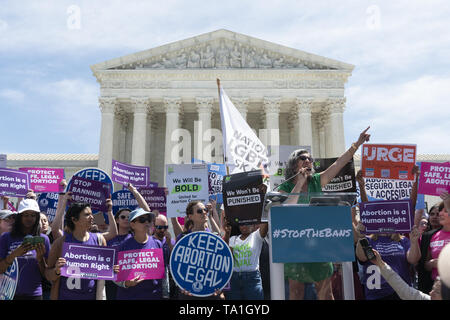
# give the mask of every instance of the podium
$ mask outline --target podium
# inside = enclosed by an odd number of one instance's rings
[[[345,300],[355,300],[354,292],[352,264],[354,260],[353,231],[351,221],[351,207],[356,201],[357,193],[288,193],[270,192],[265,195],[265,201],[261,221],[269,224],[269,242],[271,300],[285,300],[284,263],[329,262],[337,262],[342,263],[343,294]],[[302,219],[312,219],[313,226],[317,222],[317,230],[309,225],[303,224]],[[285,247],[289,247],[288,251],[280,252]],[[324,227],[328,224],[337,228]],[[302,203],[297,203],[299,199]],[[281,241],[282,245],[278,245]]]

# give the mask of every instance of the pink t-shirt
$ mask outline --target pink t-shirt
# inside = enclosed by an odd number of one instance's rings
[[[450,243],[450,232],[446,231],[440,230],[433,235],[430,242],[430,250],[432,259],[436,259],[438,258],[441,251],[446,244]],[[437,276],[438,276],[438,272],[437,268],[433,268],[432,271],[432,278],[434,281]]]

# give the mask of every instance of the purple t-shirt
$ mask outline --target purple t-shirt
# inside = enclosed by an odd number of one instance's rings
[[[367,238],[370,246],[378,251],[383,259],[396,273],[400,275],[403,280],[411,286],[410,266],[407,261],[406,254],[410,247],[410,240],[405,237],[399,242],[391,240],[390,237],[384,236],[378,236],[378,240],[373,240],[369,237]],[[363,271],[362,284],[364,285],[366,300],[372,300],[380,299],[395,293],[394,289],[389,285],[379,272],[379,268],[369,261],[363,263]]]
[[[161,279],[148,279],[150,280],[145,280],[133,287],[126,288],[120,287],[118,288],[117,293],[116,300],[157,300],[162,298],[162,283]],[[117,250],[117,253],[121,251],[135,250],[150,249],[162,248],[162,243],[158,240],[151,236],[149,236],[147,243],[140,243],[136,241],[134,237],[129,237],[121,244]]]
[[[24,296],[42,296],[42,278],[36,258],[36,250],[31,250],[23,256],[17,257],[19,269],[19,278],[16,289],[15,295]],[[22,244],[24,237],[12,237],[9,231],[1,235],[0,240],[0,259],[5,259],[13,251]],[[50,242],[48,237],[44,234],[39,235],[44,238],[44,242],[46,251],[44,256],[47,260],[50,249]]]
[[[132,234],[129,233],[124,235],[119,235],[108,241],[107,242],[107,246],[109,247],[116,248],[116,249],[120,246],[122,242],[126,240],[127,238],[132,237]]]
[[[60,279],[59,296],[58,300],[96,300],[96,280],[88,279],[69,278],[61,276]],[[101,245],[101,241],[99,239],[99,234],[93,233],[89,233],[89,239],[84,242],[78,240],[70,233],[65,233],[65,243],[76,243],[84,245],[94,245],[98,246]]]

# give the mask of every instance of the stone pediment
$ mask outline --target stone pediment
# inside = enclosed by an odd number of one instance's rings
[[[172,43],[144,51],[111,60],[91,66],[92,71],[105,70],[141,70],[184,69],[286,69],[309,70],[339,70],[352,71],[354,66],[349,64],[305,52],[300,50],[287,47],[226,30],[222,29],[191,38]]]

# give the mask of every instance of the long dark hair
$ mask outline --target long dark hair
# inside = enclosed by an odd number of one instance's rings
[[[79,202],[75,202],[70,205],[70,206],[65,216],[65,222],[68,229],[72,232],[75,230],[75,226],[72,220],[72,218],[74,218],[78,220],[80,215],[81,211],[88,207],[90,208],[90,204],[88,203]]]
[[[11,236],[14,237],[23,237],[27,235],[24,231],[23,227],[22,218],[22,214],[28,211],[24,211],[24,212],[16,214],[15,216],[15,220],[12,226],[11,232]],[[35,215],[35,222],[29,235],[35,236],[39,236],[40,234],[40,212],[33,212]]]

